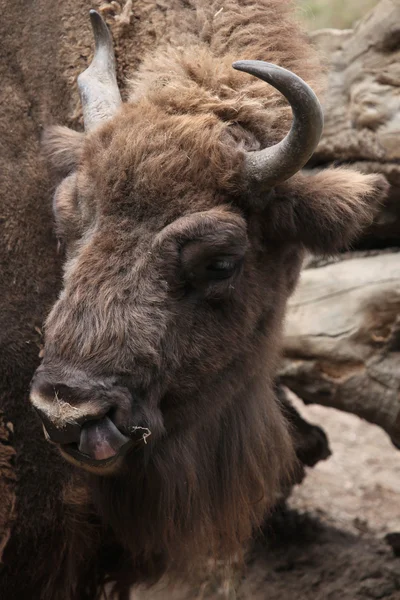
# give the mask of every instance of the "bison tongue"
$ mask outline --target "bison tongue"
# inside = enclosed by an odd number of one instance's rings
[[[129,438],[123,435],[117,428],[110,418],[105,417],[100,421],[95,421],[89,422],[83,426],[80,437],[79,451],[84,454],[95,460],[104,460],[115,456],[124,445],[129,442]]]

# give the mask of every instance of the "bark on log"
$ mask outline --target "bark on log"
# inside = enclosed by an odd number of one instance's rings
[[[311,34],[312,41],[318,46],[329,73],[328,88],[324,104],[325,120],[324,135],[311,163],[316,166],[333,162],[340,163],[350,163],[365,172],[379,172],[385,175],[392,186],[390,196],[364,242],[380,240],[381,244],[398,245],[400,241],[400,0],[381,0],[383,1],[351,30],[324,29]]]
[[[303,270],[299,287],[290,302],[286,321],[285,356],[280,372],[280,380],[299,396],[305,403],[317,403],[354,413],[363,418],[382,427],[389,435],[396,446],[400,448],[400,254],[393,252],[345,260],[317,268]]]
[[[327,261],[312,257],[308,260],[297,291],[290,303],[286,324],[285,355],[279,378],[306,403],[317,403],[354,413],[382,427],[390,436],[394,444],[400,447],[400,138],[400,0],[384,0],[351,30],[324,29],[311,34],[312,40],[319,48],[328,71],[328,89],[324,103],[325,125],[323,138],[309,166],[319,168],[335,163],[349,164],[365,172],[380,172],[386,176],[391,185],[390,194],[373,225],[358,244],[357,248],[375,248],[374,252],[352,253]],[[377,253],[376,248],[387,248]]]

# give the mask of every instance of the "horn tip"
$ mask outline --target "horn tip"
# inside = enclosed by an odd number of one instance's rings
[[[90,20],[93,28],[102,28],[106,27],[105,21],[104,20],[100,13],[94,9],[90,9],[89,14]]]
[[[92,8],[89,12],[90,20],[95,40],[96,46],[105,45],[112,45],[111,36],[109,30],[105,21],[99,12]]]
[[[239,70],[247,67],[251,65],[266,64],[271,64],[269,63],[265,63],[265,61],[253,60],[255,59],[251,60],[247,59],[248,60],[238,60],[233,63],[232,62],[232,67],[235,69]]]
[[[232,63],[232,67],[236,70],[243,70],[241,69],[245,66],[244,63],[248,61],[239,60]]]
[[[283,67],[279,67],[278,65],[264,61],[258,60],[239,60],[232,63],[232,67],[236,70],[244,72],[255,75],[261,71],[267,71],[271,72],[280,71],[287,71]]]
[[[91,21],[96,20],[103,20],[100,14],[94,9],[90,9],[89,12],[89,16]]]

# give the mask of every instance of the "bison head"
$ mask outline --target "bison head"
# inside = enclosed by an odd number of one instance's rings
[[[267,63],[247,60],[233,66],[264,80],[282,92],[292,105],[294,119],[290,132],[282,142],[260,150],[256,133],[245,130],[239,119],[224,118],[218,110],[198,101],[192,89],[165,84],[134,102],[122,104],[116,81],[112,43],[107,27],[94,10],[91,14],[97,49],[91,66],[79,78],[85,126],[84,135],[61,127],[48,130],[43,143],[55,167],[64,177],[53,198],[56,229],[66,248],[63,289],[46,322],[45,356],[32,381],[31,401],[41,417],[46,434],[67,459],[97,473],[114,472],[131,460],[163,455],[173,442],[177,448],[196,443],[200,453],[220,453],[222,434],[234,445],[241,436],[254,446],[254,463],[260,460],[259,449],[270,440],[269,467],[273,470],[291,454],[287,428],[271,391],[278,351],[284,305],[295,284],[305,247],[330,251],[348,242],[371,215],[366,196],[373,197],[374,180],[341,169],[312,177],[297,174],[317,145],[322,127],[321,108],[312,90],[295,74]]]

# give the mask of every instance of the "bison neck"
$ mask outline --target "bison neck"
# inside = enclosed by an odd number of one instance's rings
[[[165,438],[146,463],[135,454],[131,455],[125,471],[117,477],[91,477],[91,484],[95,505],[105,523],[112,529],[115,540],[129,556],[129,577],[136,581],[156,579],[165,571],[184,573],[199,559],[207,557],[224,558],[241,555],[245,543],[276,501],[282,487],[290,480],[294,461],[294,454],[287,424],[282,415],[270,384],[265,381],[256,380],[246,386],[221,408],[189,428]]]

